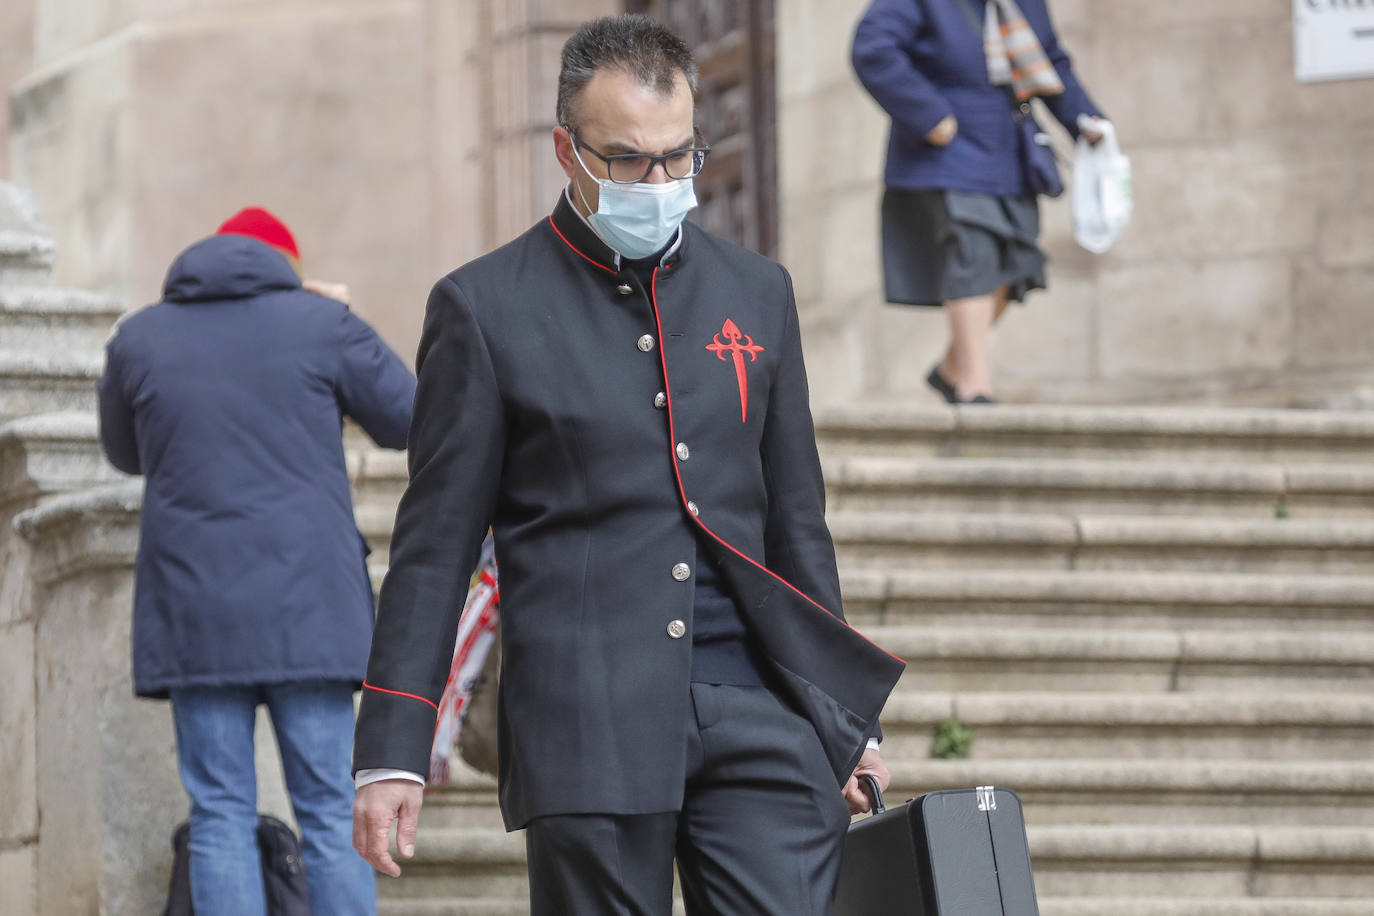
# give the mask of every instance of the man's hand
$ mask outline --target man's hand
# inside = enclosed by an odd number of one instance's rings
[[[926,134],[925,138],[928,142],[937,147],[947,147],[955,137],[958,131],[958,125],[955,116],[951,114],[946,116],[939,122]]]
[[[844,788],[843,793],[852,814],[867,813],[871,810],[871,802],[858,781],[860,775],[871,775],[876,779],[881,790],[885,791],[890,783],[891,776],[877,749],[867,749]]]
[[[357,791],[353,809],[353,844],[358,853],[377,870],[396,878],[401,874],[401,869],[389,852],[389,837],[392,824],[399,819],[397,846],[401,856],[407,859],[413,857],[418,818],[423,799],[423,786],[416,782],[404,779],[388,779],[366,785]]]
[[[345,304],[350,304],[350,293],[347,284],[313,279],[302,280],[302,287],[306,290],[328,298],[334,299]]]

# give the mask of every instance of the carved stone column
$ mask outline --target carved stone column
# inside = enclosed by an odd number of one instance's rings
[[[185,817],[186,805],[176,772],[173,735],[168,704],[135,700],[130,682],[130,603],[142,484],[132,481],[59,497],[16,518],[15,527],[32,552],[29,566],[36,687],[36,801],[42,816],[37,855],[37,915],[156,914],[165,897],[170,859],[168,841],[175,824]]]

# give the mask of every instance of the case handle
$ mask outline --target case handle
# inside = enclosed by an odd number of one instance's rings
[[[862,774],[858,778],[861,787],[870,800],[872,814],[879,814],[886,810],[881,791],[877,779],[870,774]]]

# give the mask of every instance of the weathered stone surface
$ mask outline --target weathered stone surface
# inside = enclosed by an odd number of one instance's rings
[[[97,422],[93,414],[69,412],[28,416],[0,426],[0,505],[53,493],[70,491],[123,479],[102,457],[97,438]]]
[[[1374,283],[1374,267],[1329,267],[1304,261],[1297,273],[1294,282],[1294,299],[1297,310],[1294,321],[1294,357],[1297,365],[1307,368],[1322,366],[1367,366],[1374,357],[1374,333],[1370,333],[1371,313],[1368,291]]]
[[[1039,385],[1048,380],[1085,377],[1096,374],[1098,347],[1092,332],[1094,306],[1100,295],[1100,282],[1094,274],[1065,270],[1056,270],[1051,278],[1052,300],[1033,293],[1024,306],[1012,306],[996,329],[991,350],[994,375],[1001,390],[1022,392],[1018,399],[1038,401]]]
[[[1328,693],[1281,696],[1237,693],[1065,692],[973,692],[956,694],[898,691],[883,710],[884,754],[891,761],[915,761],[929,756],[937,724],[950,715],[975,731],[971,755],[980,760],[1063,759],[1184,761],[1227,760],[1303,762],[1311,760],[1365,762],[1374,736],[1374,700],[1367,696]],[[1314,823],[1333,823],[1331,811],[1316,812]],[[1368,811],[1360,811],[1357,818],[1368,819]]]
[[[1098,916],[1109,913],[1119,916],[1366,916],[1367,902],[1357,899],[1294,897],[1261,899],[1244,897],[1211,899],[1194,897],[1166,898],[1152,896],[1148,898],[1107,896],[1074,898],[1038,896],[1038,905],[1043,916]]]
[[[816,415],[822,451],[844,450],[849,453],[986,457],[1053,456],[1062,458],[1119,457],[1129,453],[1138,460],[1177,456],[1215,460],[1360,463],[1374,445],[1374,415],[1363,411],[1331,411],[1137,408],[1131,409],[1041,406],[1006,409],[980,407],[951,410],[898,405],[822,409]]]
[[[169,705],[133,699],[129,667],[129,637],[133,558],[136,548],[141,482],[130,483],[58,497],[16,519],[16,528],[35,548],[30,574],[37,584],[34,657],[37,661],[37,727],[45,737],[38,754],[37,795],[42,814],[40,841],[42,850],[61,850],[61,855],[41,856],[38,882],[45,915],[96,911],[123,914],[157,912],[166,893],[172,828],[187,815],[186,801],[177,776]],[[264,809],[290,819],[269,729],[262,729],[260,758],[266,763],[259,780]]]
[[[1039,513],[1229,515],[1273,517],[1278,501],[1287,497],[1282,466],[1213,465],[1026,459],[917,460],[876,456],[825,460],[824,465],[830,510],[907,509],[937,513],[1012,511]],[[1363,488],[1336,488],[1322,504],[1314,497],[1306,505],[1351,505],[1355,512],[1374,510],[1374,485]]]
[[[23,847],[0,849],[0,911],[17,916],[28,916],[39,912],[36,882],[37,862],[36,846],[28,845]]]
[[[1071,625],[1150,629],[1177,622],[1194,629],[1254,628],[1262,623],[1282,628],[1294,622],[1331,632],[1374,630],[1367,608],[1374,607],[1374,577],[1310,575],[1270,575],[1179,572],[980,570],[976,576],[957,570],[901,569],[843,569],[841,575],[847,615],[860,617],[867,623],[927,622],[933,625],[961,625],[984,620],[987,626],[1029,627]]]
[[[38,811],[35,793],[36,743],[35,716],[34,627],[30,621],[0,624],[0,669],[4,678],[4,689],[0,691],[0,733],[6,737],[0,744],[0,772],[5,773],[5,817],[0,820],[0,850],[20,842],[33,842],[38,830]],[[25,912],[6,908],[5,912]]]
[[[1287,263],[1266,259],[1212,261],[1199,268],[1184,265],[1133,267],[1104,271],[1100,282],[1103,297],[1100,309],[1102,372],[1109,379],[1130,375],[1197,377],[1240,370],[1272,370],[1284,367],[1290,359],[1293,338],[1292,277]]]

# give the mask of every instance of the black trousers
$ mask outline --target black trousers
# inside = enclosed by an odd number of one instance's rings
[[[682,811],[640,815],[562,815],[534,819],[526,833],[532,916],[669,916],[672,910],[673,866],[675,858],[687,911],[692,916],[829,916],[849,813],[812,725],[764,687],[691,684],[695,725],[689,729],[687,783]]]

